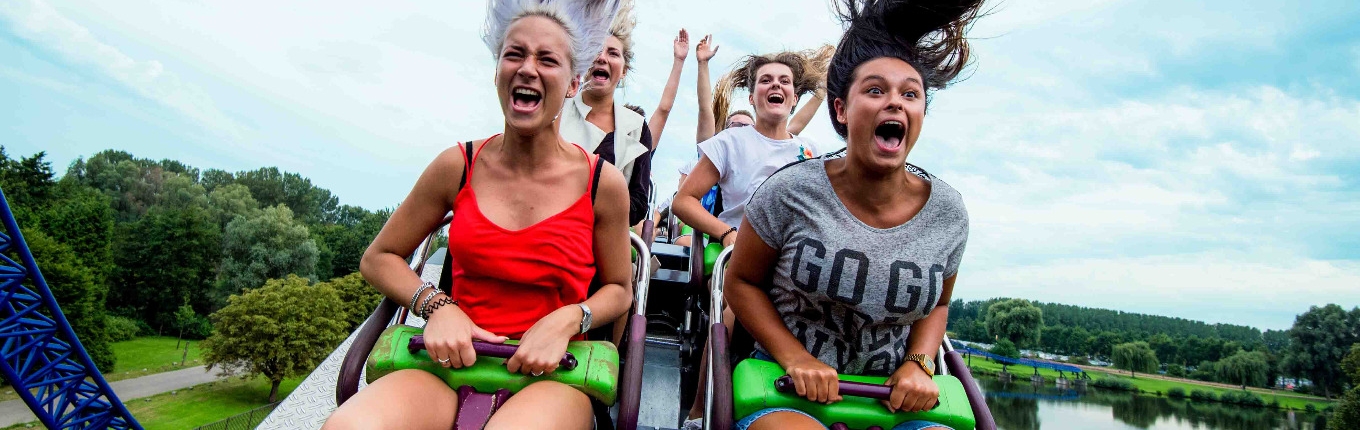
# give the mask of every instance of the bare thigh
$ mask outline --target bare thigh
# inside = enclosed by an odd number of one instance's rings
[[[562,383],[550,381],[539,381],[525,388],[513,396],[493,415],[485,428],[489,430],[502,429],[575,429],[590,430],[593,426],[593,411],[588,397],[579,391]]]
[[[826,426],[815,420],[805,415],[791,412],[772,412],[754,421],[749,428],[749,430],[774,430],[797,429],[806,429],[825,430]]]
[[[361,390],[333,413],[323,426],[323,430],[368,429],[430,429],[447,430],[453,426],[458,403],[457,395],[445,382],[432,374],[419,370],[400,370],[383,377]]]

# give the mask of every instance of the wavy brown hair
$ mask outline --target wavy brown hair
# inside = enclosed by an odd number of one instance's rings
[[[793,75],[795,97],[799,98],[823,85],[827,75],[826,71],[834,50],[829,44],[823,47],[795,52],[785,51],[770,54],[746,56],[737,62],[732,69],[720,78],[714,89],[713,112],[716,129],[722,130],[728,118],[728,111],[731,106],[731,97],[736,88],[752,89],[759,69],[767,64],[782,64],[789,67]],[[790,113],[797,107],[795,103],[790,109]]]

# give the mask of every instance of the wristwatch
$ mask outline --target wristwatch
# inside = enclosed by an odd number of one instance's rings
[[[583,303],[576,304],[582,309],[583,315],[581,323],[581,327],[580,334],[586,334],[592,326],[592,313],[589,307]]]
[[[916,362],[929,375],[935,375],[935,366],[933,360],[925,354],[910,354],[906,356],[907,360]]]

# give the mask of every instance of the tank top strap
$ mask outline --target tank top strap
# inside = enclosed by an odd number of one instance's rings
[[[501,135],[502,134],[496,134],[486,139],[476,148],[475,152],[469,148],[466,153],[471,155],[471,159],[467,160],[465,167],[466,174],[469,181],[472,175],[472,171],[475,165],[475,161],[479,155],[481,150],[492,140]],[[467,143],[471,145],[472,141]]]
[[[573,143],[584,155],[588,165],[589,176],[588,191],[590,194],[592,204],[594,203],[597,192],[599,178],[601,171],[602,164],[600,155],[593,155],[586,151],[580,146]]]

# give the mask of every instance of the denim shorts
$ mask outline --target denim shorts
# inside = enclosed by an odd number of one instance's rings
[[[767,408],[755,412],[739,420],[735,426],[735,430],[746,430],[757,420],[772,413],[779,412],[788,412],[795,413],[806,416],[815,420],[811,415],[799,410],[788,408]],[[904,422],[895,426],[890,430],[932,430],[941,429],[950,430],[950,428],[941,424],[925,421],[917,421]],[[753,358],[771,362],[775,361],[772,357],[758,350],[753,354]]]

